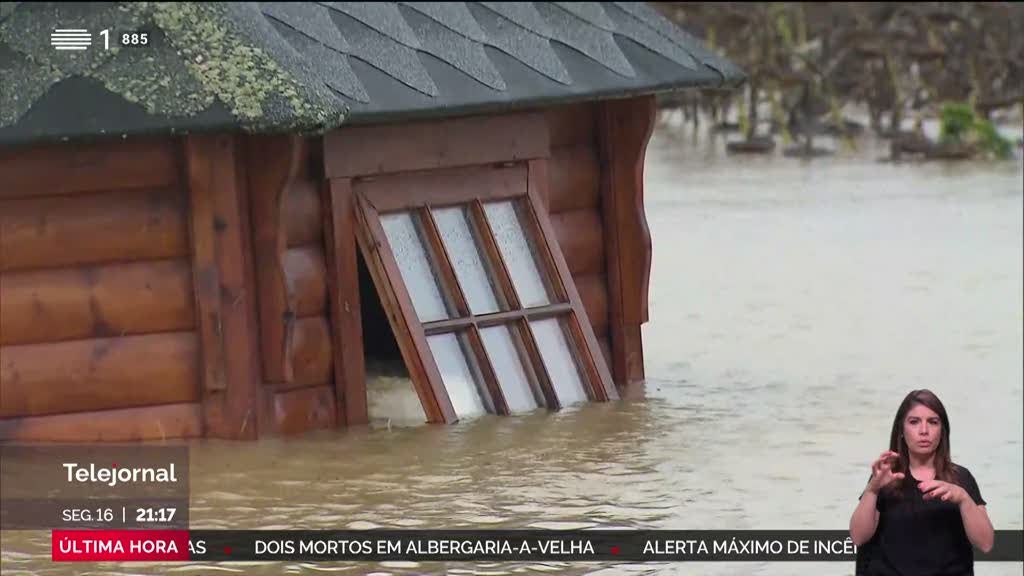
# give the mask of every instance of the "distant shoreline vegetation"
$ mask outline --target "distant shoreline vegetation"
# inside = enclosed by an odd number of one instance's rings
[[[893,160],[906,156],[940,159],[1011,158],[1016,144],[998,133],[992,119],[1008,115],[1018,124],[1024,116],[1024,3],[715,3],[664,2],[655,4],[667,17],[704,38],[708,46],[737,63],[749,76],[745,87],[733,92],[685,93],[662,98],[662,106],[682,108],[686,121],[696,124],[709,117],[715,129],[741,132],[742,140],[729,143],[730,153],[757,153],[774,151],[776,136],[795,145],[785,151],[789,156],[814,157],[828,152],[813,145],[815,136],[828,135],[849,139],[868,130],[891,141]],[[920,128],[925,119],[941,122],[941,137],[929,140]],[[851,108],[866,110],[865,122],[854,121],[844,113]]]

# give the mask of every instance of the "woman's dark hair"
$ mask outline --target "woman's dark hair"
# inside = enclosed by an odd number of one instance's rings
[[[890,450],[896,452],[899,456],[898,463],[893,467],[893,472],[901,472],[906,474],[909,470],[909,450],[903,434],[903,424],[908,412],[916,405],[922,405],[934,411],[941,418],[941,436],[934,455],[935,479],[958,484],[958,481],[950,455],[950,427],[948,415],[942,403],[934,393],[926,389],[911,391],[904,399],[898,409],[893,422],[890,440]],[[901,493],[904,486],[905,479],[893,481],[887,488],[896,493]]]

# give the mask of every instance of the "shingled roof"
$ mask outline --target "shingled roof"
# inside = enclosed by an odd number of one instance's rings
[[[206,130],[241,129],[258,132],[320,132],[347,122],[383,122],[415,117],[443,116],[698,87],[730,86],[744,79],[738,68],[711,52],[644,3],[599,2],[266,2],[174,3],[169,2],[69,3],[5,2],[0,12],[0,144],[114,134],[173,133]],[[92,35],[92,46],[82,51],[56,50],[49,41],[56,28],[87,29]],[[121,33],[147,31],[147,46],[120,46]],[[110,30],[110,48],[105,50],[100,30]]]

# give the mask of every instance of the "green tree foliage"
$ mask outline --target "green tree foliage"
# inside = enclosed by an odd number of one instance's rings
[[[1012,143],[1000,134],[991,122],[978,116],[970,105],[966,103],[946,103],[941,110],[940,140],[945,145],[974,145],[984,154],[997,158],[1006,158],[1010,156],[1012,151]]]

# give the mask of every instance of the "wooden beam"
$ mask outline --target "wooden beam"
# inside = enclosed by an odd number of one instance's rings
[[[4,327],[0,337],[0,345],[8,345],[191,330],[195,327],[195,316],[191,266],[186,259],[173,259],[11,273],[0,274],[0,318]]]
[[[430,335],[469,328],[471,326],[486,327],[513,322],[521,319],[536,320],[569,312],[573,309],[569,303],[557,303],[539,307],[503,311],[475,316],[468,316],[430,322],[423,325],[425,332]]]
[[[478,370],[479,375],[488,393],[484,404],[489,400],[491,410],[496,414],[506,415],[511,414],[499,380],[477,327],[472,326],[464,332],[470,349],[467,359],[471,367],[475,366]]]
[[[337,404],[338,421],[345,426],[360,426],[369,424],[367,398],[357,248],[357,222],[351,181],[347,179],[335,179],[327,182],[323,190],[324,229],[326,240],[326,263],[334,371],[334,391]]]
[[[644,379],[643,353],[639,327],[648,320],[648,299],[651,258],[651,240],[643,205],[643,172],[646,147],[653,129],[657,105],[652,95],[635,98],[602,102],[598,109],[598,125],[599,145],[602,166],[601,193],[607,251],[609,328],[613,371],[616,383],[621,386]]]
[[[434,264],[436,273],[443,299],[454,307],[454,316],[463,317],[470,315],[469,304],[456,275],[455,270],[441,236],[432,212],[429,207],[423,207],[413,213],[413,219],[420,219],[422,237],[430,259]]]
[[[549,192],[548,165],[549,159],[538,159],[528,162],[528,192],[525,203],[520,203],[517,211],[520,215],[519,219],[526,237],[534,239],[546,238],[547,242],[538,242],[536,247],[537,265],[549,299],[554,302],[566,302],[569,296],[565,285],[572,282],[571,274],[563,277],[555,259],[556,252],[564,258],[564,254],[554,230],[545,199],[550,197]],[[541,220],[545,221],[547,228],[541,225]]]
[[[333,387],[325,385],[273,392],[274,431],[281,435],[300,434],[313,430],[334,428],[337,424],[338,415]]]
[[[550,171],[549,167],[550,161],[548,158],[530,160],[527,164],[527,177],[537,182],[528,183],[528,187],[537,190],[540,195],[541,202],[547,212],[551,213],[551,206]]]
[[[573,279],[595,334],[598,337],[607,336],[609,331],[609,322],[608,283],[603,274],[578,276]]]
[[[294,298],[295,314],[297,318],[327,315],[327,274],[325,250],[323,246],[313,245],[307,245],[301,247],[291,248],[286,252],[284,260],[284,268],[286,281],[289,286]]]
[[[551,214],[550,219],[559,245],[574,277],[590,274],[602,274],[606,266],[602,213],[591,208]]]
[[[543,396],[546,407],[551,410],[560,410],[562,406],[557,394],[554,383],[551,378],[528,321],[524,319],[509,326],[512,336],[520,355],[523,366],[536,382]],[[593,387],[587,385],[588,389]],[[592,379],[587,379],[592,383]]]
[[[207,156],[210,146],[201,141],[193,138],[186,140],[186,145],[191,203],[190,212],[193,280],[201,358],[202,358],[201,379],[203,392],[223,391],[227,385],[226,380],[220,292],[220,272],[217,260],[214,203],[214,166]]]
[[[302,138],[294,135],[276,135],[272,136],[252,136],[246,139],[246,158],[249,181],[249,194],[253,231],[253,250],[259,309],[260,341],[263,381],[270,383],[289,383],[294,377],[288,354],[296,316],[295,296],[286,277],[285,262],[287,249],[286,200],[289,189],[295,180],[306,155]]]
[[[180,403],[132,408],[83,412],[7,419],[0,419],[0,441],[21,442],[67,442],[71,443],[157,441],[170,439],[198,437],[202,435],[202,410],[199,403]]]
[[[0,199],[33,196],[45,196],[136,188],[176,187],[179,180],[176,149],[172,138],[140,138],[128,140],[110,140],[91,143],[66,143],[48,144],[31,147],[0,150]]]
[[[549,153],[549,135],[547,121],[542,113],[519,113],[501,116],[470,117],[404,124],[346,127],[328,133],[324,138],[325,151],[324,160],[326,175],[329,179],[485,164],[547,157]]]
[[[196,384],[198,380],[198,352],[194,332],[176,332],[146,335],[0,347],[0,417],[4,418],[195,401],[200,400]]]
[[[314,316],[296,320],[288,354],[294,373],[293,379],[286,383],[270,384],[276,390],[305,387],[316,385],[329,385],[334,377],[333,362],[333,350],[331,329],[326,316]]]
[[[367,198],[378,212],[382,213],[400,210],[409,210],[427,206],[440,207],[465,203],[467,198],[477,198],[481,200],[497,200],[521,196],[528,172],[521,163],[497,166],[487,166],[434,171],[422,173],[397,175],[378,179],[360,179],[355,181],[359,192]],[[431,190],[429,195],[410,194],[410,190]]]
[[[601,168],[596,148],[591,144],[571,147],[553,149],[551,157],[548,161],[549,185],[547,206],[552,214],[566,211],[586,209],[600,210],[601,206],[600,191]]]
[[[582,145],[593,146],[595,142],[595,104],[591,102],[586,102],[547,108],[545,114],[550,134],[550,143],[552,150],[562,147]]]
[[[521,303],[512,282],[511,275],[502,255],[493,230],[482,203],[479,199],[475,199],[469,205],[467,215],[472,227],[475,231],[483,249],[482,258],[488,263],[501,308],[505,310],[517,310],[521,308]]]
[[[322,201],[319,181],[300,179],[295,179],[287,191],[285,203],[287,236],[288,247],[311,245],[323,246],[324,242],[323,237],[323,224],[325,219],[322,213]]]
[[[203,367],[202,398],[206,435],[225,438],[254,439],[258,432],[261,387],[255,362],[258,352],[255,321],[256,307],[254,281],[248,255],[249,216],[244,193],[245,182],[241,173],[242,163],[236,138],[228,135],[191,135],[184,139],[185,166],[192,205],[191,217],[194,281]]]
[[[65,196],[0,200],[0,271],[7,271],[60,267],[109,262],[186,257],[190,253],[187,216],[188,197],[180,188],[154,188]]]

